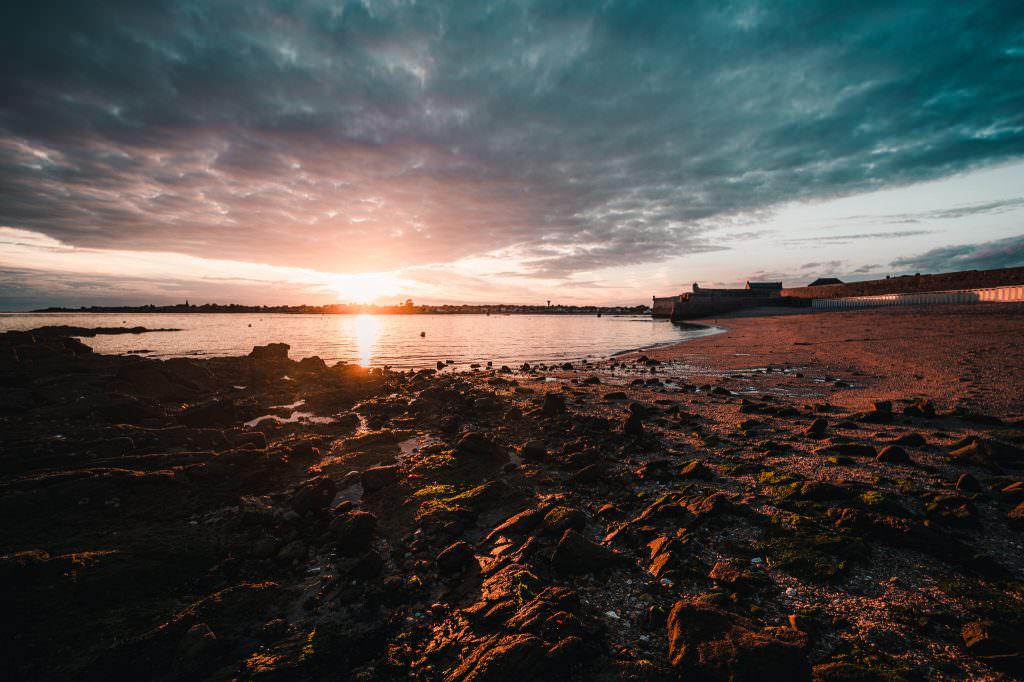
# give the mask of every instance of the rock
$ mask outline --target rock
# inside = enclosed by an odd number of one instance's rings
[[[607,401],[613,401],[628,400],[628,395],[623,391],[613,391],[604,395],[603,399]]]
[[[543,404],[541,409],[542,415],[546,417],[555,417],[563,415],[567,412],[566,402],[564,396],[556,393],[546,393]]]
[[[579,531],[583,530],[586,525],[587,519],[586,515],[580,510],[562,506],[557,506],[552,509],[544,516],[543,523],[546,529],[555,534],[562,534],[568,529]]]
[[[337,488],[333,480],[327,476],[319,476],[303,483],[291,498],[290,505],[298,514],[305,514],[322,510],[330,506],[337,492]]]
[[[715,471],[698,460],[694,459],[682,467],[678,475],[682,478],[700,480],[711,480],[716,477]]]
[[[479,432],[471,431],[462,436],[455,447],[455,455],[460,461],[489,464],[503,464],[508,461],[508,454],[504,449],[487,436]]]
[[[916,400],[913,404],[904,408],[903,413],[906,416],[924,418],[932,418],[936,417],[936,410],[933,402],[923,398]]]
[[[523,460],[528,461],[535,461],[539,462],[547,459],[548,453],[547,447],[543,440],[530,440],[519,448],[519,453]]]
[[[290,346],[285,343],[272,343],[265,346],[255,346],[248,356],[250,359],[262,362],[272,362],[276,363],[289,360],[288,353]]]
[[[375,466],[365,470],[360,475],[360,479],[364,492],[368,493],[372,493],[397,483],[402,477],[402,467],[399,465],[388,465],[384,466]]]
[[[209,662],[217,647],[218,642],[214,633],[206,623],[197,623],[187,630],[180,641],[178,649],[178,659],[182,666],[189,670],[195,670],[203,667]]]
[[[515,634],[511,635],[495,635],[486,639],[461,660],[460,664],[444,678],[444,682],[518,682],[542,677],[545,666],[545,656],[548,648],[540,638],[529,634]]]
[[[921,447],[926,445],[926,440],[920,433],[910,433],[904,435],[893,441],[894,445],[909,447]]]
[[[627,561],[623,556],[609,549],[594,543],[583,536],[575,530],[568,529],[563,534],[551,557],[552,566],[560,573],[569,574],[576,574],[595,573],[622,564]]]
[[[440,552],[435,559],[439,570],[444,575],[452,575],[461,572],[466,569],[477,563],[472,546],[463,541],[459,541],[452,544]]]
[[[377,519],[373,514],[361,511],[352,511],[336,517],[330,524],[330,529],[335,539],[336,545],[340,553],[347,556],[353,556],[365,551],[371,546],[376,531]]]
[[[827,420],[823,418],[816,418],[804,432],[804,435],[812,438],[819,439],[824,437],[828,424]]]
[[[971,655],[995,667],[1017,673],[1024,672],[1024,633],[1008,625],[987,620],[967,623],[962,628],[961,633],[964,643]]]
[[[494,528],[488,535],[486,539],[488,540],[501,535],[509,535],[526,533],[538,527],[542,522],[545,516],[545,508],[539,507],[525,510],[512,516]]]
[[[816,449],[814,454],[825,457],[841,455],[844,456],[875,457],[877,453],[874,447],[870,445],[858,443],[835,443]]]
[[[978,493],[982,492],[982,486],[975,477],[968,473],[965,473],[960,476],[956,482],[955,489],[961,492],[972,493]]]
[[[901,447],[897,445],[889,445],[882,449],[875,458],[877,462],[882,463],[912,464],[913,463],[906,451]]]
[[[1007,515],[1007,520],[1011,527],[1019,529],[1024,529],[1024,500],[1016,505]]]
[[[681,678],[711,681],[736,682],[771,680],[811,680],[811,667],[799,644],[762,630],[751,620],[696,601],[677,601],[668,617],[669,659]]]
[[[644,433],[644,427],[641,415],[635,411],[630,413],[623,423],[622,430],[624,434],[635,436],[642,436]]]

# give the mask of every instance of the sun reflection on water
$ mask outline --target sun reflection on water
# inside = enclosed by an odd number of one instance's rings
[[[381,324],[379,319],[375,315],[367,314],[361,314],[356,317],[355,323],[356,341],[360,365],[369,366],[372,360],[374,352],[381,329]]]

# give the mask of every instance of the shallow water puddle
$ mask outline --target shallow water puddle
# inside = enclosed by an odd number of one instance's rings
[[[253,428],[265,420],[271,420],[280,424],[305,422],[319,424],[329,424],[334,422],[333,417],[320,417],[311,412],[293,411],[289,417],[285,418],[275,415],[270,414],[261,416],[244,423],[246,427]]]

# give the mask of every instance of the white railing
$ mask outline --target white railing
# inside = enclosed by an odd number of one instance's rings
[[[935,292],[909,293],[826,299],[813,299],[811,307],[815,309],[832,310],[904,305],[941,304],[964,304],[986,302],[1024,302],[1024,285],[1014,285],[1001,287]]]

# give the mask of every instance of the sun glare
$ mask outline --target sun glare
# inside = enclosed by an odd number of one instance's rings
[[[397,279],[390,275],[382,273],[364,273],[362,274],[343,274],[333,275],[328,282],[328,287],[338,295],[342,302],[361,303],[373,303],[385,298],[398,296],[400,289]]]
[[[359,363],[363,366],[369,366],[373,356],[380,330],[380,321],[375,315],[367,314],[361,314],[356,316],[355,321],[355,331],[357,348],[359,359]]]

